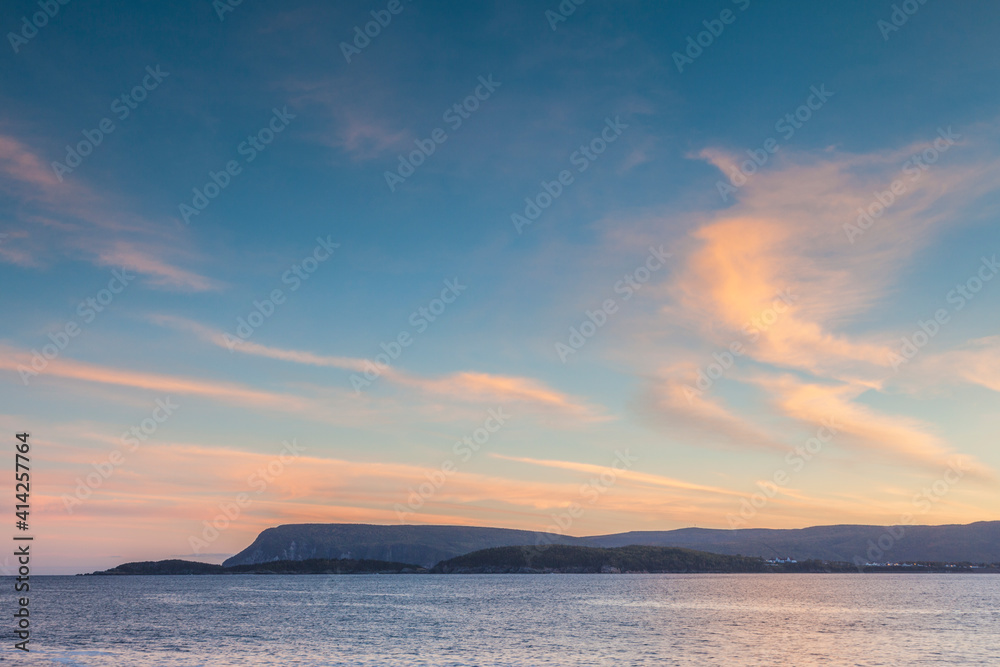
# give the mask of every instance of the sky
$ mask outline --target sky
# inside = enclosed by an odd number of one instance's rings
[[[484,525],[586,535],[681,528],[789,528],[834,524],[946,524],[1000,519],[1000,410],[999,119],[996,42],[1000,10],[994,3],[892,2],[533,2],[431,3],[406,0],[340,3],[209,0],[131,3],[12,0],[0,14],[0,308],[0,428],[14,451],[15,433],[30,433],[30,518],[38,573],[75,573],[172,556],[221,563],[270,525],[343,522]],[[11,479],[2,505],[15,512]]]

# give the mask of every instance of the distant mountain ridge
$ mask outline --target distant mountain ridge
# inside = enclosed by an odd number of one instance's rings
[[[632,545],[680,547],[723,554],[753,556],[855,562],[855,558],[875,562],[953,562],[1000,563],[1000,521],[935,526],[885,526],[851,525],[818,526],[800,529],[744,529],[734,530],[689,528],[670,531],[642,531],[584,538],[593,546],[611,547]]]
[[[437,525],[311,524],[290,524],[267,529],[261,532],[251,546],[223,562],[224,566],[266,563],[275,560],[334,559],[364,559],[413,563],[429,568],[441,561],[482,549],[504,546],[532,545],[541,539],[546,543],[588,545],[579,538],[527,531],[499,528]]]
[[[524,545],[549,544],[610,548],[635,545],[685,548],[717,554],[852,562],[951,562],[1000,563],[1000,520],[960,525],[924,526],[883,526],[849,525],[819,526],[800,529],[712,529],[692,528],[664,531],[643,531],[588,537],[576,537],[510,529],[468,526],[344,524],[289,524],[263,530],[250,546],[224,562],[225,566],[261,564],[275,561],[317,559],[363,559],[412,563],[429,568],[440,562],[483,549]]]

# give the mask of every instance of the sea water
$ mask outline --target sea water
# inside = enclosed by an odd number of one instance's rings
[[[13,649],[13,601],[5,595],[11,614],[3,613],[1,659],[8,664],[114,666],[310,666],[329,665],[400,666],[747,665],[867,665],[1000,665],[1000,575],[912,574],[553,575],[393,575],[32,577],[30,655]]]

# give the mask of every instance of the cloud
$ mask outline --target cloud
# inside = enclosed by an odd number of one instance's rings
[[[322,406],[309,399],[293,395],[253,389],[240,384],[121,369],[60,358],[50,359],[41,374],[71,380],[148,390],[166,394],[197,396],[237,405],[299,413],[314,411],[319,414],[323,413]],[[31,368],[32,354],[0,343],[0,369],[18,372],[20,368]]]
[[[669,370],[669,374],[663,377],[646,379],[636,409],[644,420],[662,430],[696,443],[700,446],[722,444],[731,448],[742,449],[751,448],[767,451],[785,451],[787,447],[765,430],[727,408],[709,392],[700,390],[696,381],[697,371],[691,365],[682,365]]]
[[[357,117],[350,113],[342,113],[337,123],[337,138],[332,144],[344,149],[357,159],[372,159],[380,157],[388,152],[393,152],[408,144],[410,136],[409,131],[390,129],[386,123],[369,118]]]
[[[322,134],[317,135],[313,138],[319,144],[342,150],[356,160],[369,160],[378,159],[407,147],[412,148],[413,134],[400,126],[405,117],[396,122],[387,118],[388,110],[396,108],[393,90],[375,85],[368,81],[361,87],[356,80],[342,76],[326,81],[287,81],[284,85],[293,96],[290,103],[298,107],[312,106],[317,109],[316,115],[321,117],[325,114],[330,119]]]
[[[446,523],[464,525],[494,525],[543,530],[553,527],[553,515],[575,501],[585,510],[567,533],[576,534],[612,533],[622,519],[641,511],[662,530],[664,520],[722,526],[726,511],[732,511],[743,495],[729,490],[630,470],[616,470],[614,482],[602,485],[599,497],[581,495],[581,485],[608,472],[610,467],[573,462],[500,456],[493,459],[577,473],[562,480],[533,481],[457,469],[411,506],[415,490],[441,472],[437,467],[398,462],[361,461],[321,455],[322,443],[296,443],[303,453],[280,460],[281,443],[262,443],[256,451],[185,443],[151,441],[135,454],[69,516],[59,493],[71,493],[82,470],[91,468],[84,462],[54,470],[48,485],[54,495],[39,500],[52,528],[69,523],[90,525],[113,518],[124,523],[162,517],[185,544],[190,531],[201,531],[201,522],[219,514],[219,503],[230,502],[240,493],[248,494],[252,502],[225,542],[214,543],[215,548],[228,546],[230,538],[242,546],[250,542],[259,530],[274,524],[347,521],[381,523]],[[823,513],[822,502],[803,498],[775,497],[771,502],[776,511]],[[838,502],[838,510],[848,517],[863,504]],[[262,472],[272,466],[261,489]]]
[[[169,264],[145,250],[140,249],[133,244],[118,242],[107,248],[100,250],[98,260],[100,264],[110,267],[123,267],[141,274],[148,276],[148,283],[157,287],[171,288],[186,291],[207,291],[220,289],[221,284],[214,280]]]
[[[587,421],[603,421],[611,419],[598,408],[588,404],[579,399],[553,389],[541,382],[530,378],[473,372],[457,372],[438,378],[424,378],[397,373],[393,378],[398,383],[418,388],[422,391],[447,397],[456,400],[506,404],[511,403],[529,404],[569,414]]]
[[[309,352],[272,347],[254,343],[184,318],[166,315],[154,315],[149,319],[156,324],[194,333],[203,340],[220,347],[245,354],[319,367],[329,367],[358,372],[365,372],[368,363],[365,359],[319,355]]]
[[[58,186],[58,181],[51,169],[44,165],[42,161],[22,143],[12,137],[0,135],[0,171],[11,181],[29,185],[41,190]]]
[[[171,226],[159,224],[122,212],[122,205],[92,191],[74,174],[67,175],[62,183],[30,147],[12,136],[0,135],[0,173],[8,177],[0,180],[0,188],[20,203],[13,223],[17,227],[0,247],[0,260],[24,266],[48,265],[58,254],[75,259],[81,257],[100,267],[125,265],[146,277],[152,286],[183,291],[203,291],[220,287],[216,281],[175,265],[177,257],[194,254],[186,249],[185,239]]]
[[[934,146],[934,139],[862,155],[830,150],[814,153],[781,152],[733,195],[729,207],[697,219],[689,234],[676,243],[677,270],[656,293],[662,300],[662,310],[642,329],[668,333],[658,339],[647,337],[626,348],[646,381],[636,404],[643,415],[670,432],[684,432],[701,442],[773,447],[776,441],[711,395],[720,386],[695,394],[683,390],[697,381],[698,366],[677,363],[676,353],[703,355],[706,365],[737,341],[744,351],[725,374],[727,381],[754,386],[780,416],[813,423],[834,415],[841,419],[850,438],[890,459],[925,468],[938,465],[956,452],[918,420],[881,414],[865,406],[859,398],[868,390],[881,391],[892,377],[891,358],[899,337],[882,323],[873,331],[874,313],[899,289],[898,280],[915,256],[1000,179],[1000,161],[995,156],[996,130],[976,128],[980,135],[961,138],[929,170],[912,170],[911,156]],[[993,354],[985,349],[957,353],[942,363],[958,363],[964,380],[995,387]],[[873,210],[872,203],[897,180],[904,188],[859,237],[845,230],[858,222],[859,210]],[[709,148],[698,155],[720,169],[722,180],[746,157]],[[662,235],[662,223],[646,219],[645,233]],[[811,380],[792,382],[789,373]],[[650,360],[661,361],[651,373]],[[641,229],[629,238],[641,238]]]
[[[889,461],[904,461],[931,471],[938,471],[956,460],[961,460],[963,467],[981,479],[990,480],[995,478],[995,472],[967,455],[960,455],[940,437],[934,434],[930,425],[915,418],[882,414],[856,400],[866,389],[862,387],[842,384],[828,385],[801,381],[787,374],[777,378],[760,376],[757,383],[768,392],[779,409],[788,416],[808,424],[831,423],[837,430],[837,440],[866,453],[874,453]]]
[[[926,350],[921,350],[918,356],[901,366],[899,377],[893,379],[895,384],[913,392],[931,390],[938,392],[945,387],[961,384],[977,385],[996,392],[1000,392],[1000,336],[990,336],[971,340],[956,348],[942,353],[932,354]]]
[[[32,258],[30,254],[21,249],[13,248],[7,239],[23,238],[28,235],[23,231],[13,231],[11,232],[0,232],[0,260],[25,267],[30,267],[37,266],[37,262]]]
[[[736,496],[743,497],[740,493],[724,488],[701,485],[667,477],[641,472],[629,469],[614,469],[615,477],[643,485],[661,488],[667,488],[682,491],[694,491],[731,497]],[[515,457],[492,453],[490,457],[504,460],[595,475],[600,475],[608,472],[609,468],[605,466],[567,461],[537,459],[526,457]]]
[[[398,387],[416,390],[422,394],[447,398],[456,401],[497,405],[521,404],[568,415],[587,421],[604,421],[610,419],[599,407],[591,405],[577,398],[550,388],[540,381],[529,378],[465,371],[434,378],[419,376],[391,367],[380,369],[379,378]],[[361,373],[377,368],[370,360],[357,358],[319,355],[311,352],[272,347],[241,340],[229,334],[182,318],[157,314],[151,318],[155,323],[193,332],[206,342],[241,353],[311,366],[336,368]]]

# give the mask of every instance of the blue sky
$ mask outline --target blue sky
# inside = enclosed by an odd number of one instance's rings
[[[28,38],[10,37],[1,58],[0,270],[3,424],[9,433],[28,429],[36,442],[35,530],[54,544],[44,564],[54,573],[172,555],[216,559],[241,549],[265,526],[291,522],[456,523],[546,529],[575,502],[585,510],[561,531],[577,535],[679,527],[791,527],[833,523],[941,523],[996,519],[996,455],[988,436],[997,425],[1000,360],[995,285],[987,281],[972,299],[947,298],[997,252],[997,9],[986,2],[906,4],[845,2],[819,8],[793,3],[584,3],[552,27],[559,4],[418,2],[346,4],[244,2],[221,14],[209,1],[121,5],[73,0]],[[511,219],[565,170],[573,179],[520,234]],[[361,392],[350,380],[402,333],[413,341]],[[564,363],[557,348],[610,298],[615,312]],[[499,409],[511,415],[466,462],[453,449]],[[384,175],[441,129],[433,153],[391,191]],[[278,288],[284,298],[245,341],[231,346],[239,321]],[[797,467],[795,453],[829,418],[838,431],[783,484],[773,474]],[[180,405],[132,452],[121,435],[149,419],[167,397]],[[107,118],[115,126],[71,172],[54,166]],[[135,277],[89,322],[78,305],[108,287],[115,270]],[[947,318],[914,356],[894,366],[892,355],[942,308]],[[230,162],[233,174],[204,210],[184,221],[183,209]],[[248,479],[293,440],[303,449],[259,490]],[[35,376],[22,370],[71,322],[80,330]],[[900,192],[862,235],[845,230],[896,181]],[[17,35],[40,9],[36,2],[8,2],[0,26]],[[343,51],[373,13],[392,18],[348,63]],[[751,155],[768,158],[723,200],[718,189]],[[652,250],[669,255],[627,299],[619,281],[641,275]],[[718,378],[696,383],[735,342],[746,346]],[[752,341],[742,328],[762,313],[776,319]],[[218,513],[242,492],[254,501],[223,522]],[[594,503],[579,490],[604,472],[607,481]],[[410,318],[422,307],[442,310],[424,329]],[[288,273],[322,256],[296,289]],[[795,295],[781,312],[766,313],[784,289]],[[636,457],[628,470],[612,470],[617,451]],[[120,97],[146,82],[125,117]],[[610,126],[600,155],[579,157]],[[433,471],[452,459],[457,466],[440,485]],[[258,151],[244,141],[280,127]],[[706,45],[678,69],[690,39]],[[116,450],[124,453],[106,477],[98,471]],[[472,108],[455,128],[455,103]],[[448,280],[463,287],[439,302]],[[914,498],[931,488],[930,510]]]

